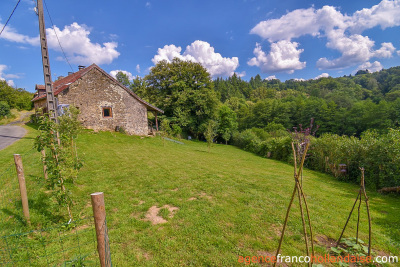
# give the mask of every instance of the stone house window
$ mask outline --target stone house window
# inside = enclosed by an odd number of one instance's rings
[[[112,116],[112,108],[110,107],[104,107],[103,106],[102,111],[103,118],[111,118]]]

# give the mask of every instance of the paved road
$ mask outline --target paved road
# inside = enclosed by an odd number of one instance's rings
[[[0,150],[1,150],[10,145],[21,138],[26,134],[26,130],[22,127],[18,126],[10,126],[6,125],[8,126],[0,126]]]

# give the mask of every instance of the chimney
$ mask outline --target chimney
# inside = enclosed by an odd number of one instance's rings
[[[68,72],[68,75],[70,75],[74,73],[75,72]]]
[[[86,67],[82,65],[79,65],[78,68],[80,70],[84,69]]]
[[[60,80],[64,78],[64,76],[60,76],[56,79],[59,80]]]

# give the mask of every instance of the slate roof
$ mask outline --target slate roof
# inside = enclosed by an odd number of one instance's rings
[[[128,88],[120,83],[114,78],[98,66],[96,64],[92,64],[91,66],[81,69],[77,72],[71,74],[54,82],[53,83],[53,91],[55,96],[56,96],[63,91],[69,87],[69,85],[73,83],[85,75],[94,68],[98,70],[110,79],[114,83],[120,86],[138,101],[146,106],[148,110],[152,111],[156,111],[164,114],[164,111],[150,104],[142,99],[134,93]],[[41,93],[39,92],[45,90],[45,85],[36,85],[36,90],[38,90],[38,94],[32,99],[32,103],[42,99],[46,99],[46,94]]]

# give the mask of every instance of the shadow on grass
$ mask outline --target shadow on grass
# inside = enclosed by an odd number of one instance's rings
[[[27,224],[24,218],[19,214],[17,214],[9,209],[5,208],[1,208],[0,211],[9,216],[10,217],[14,218],[14,224],[15,222],[22,226],[26,226]],[[12,225],[15,226],[15,225],[16,224]]]
[[[43,192],[39,192],[36,197],[35,199],[30,199],[29,201],[29,205],[30,209],[42,215],[46,218],[46,220],[51,222],[54,223],[58,223],[64,220],[64,216],[58,214],[58,209],[54,210],[54,205],[51,200],[51,199],[47,194]]]
[[[39,126],[39,124],[31,123],[29,122],[25,124],[26,126],[35,130],[38,130]]]

